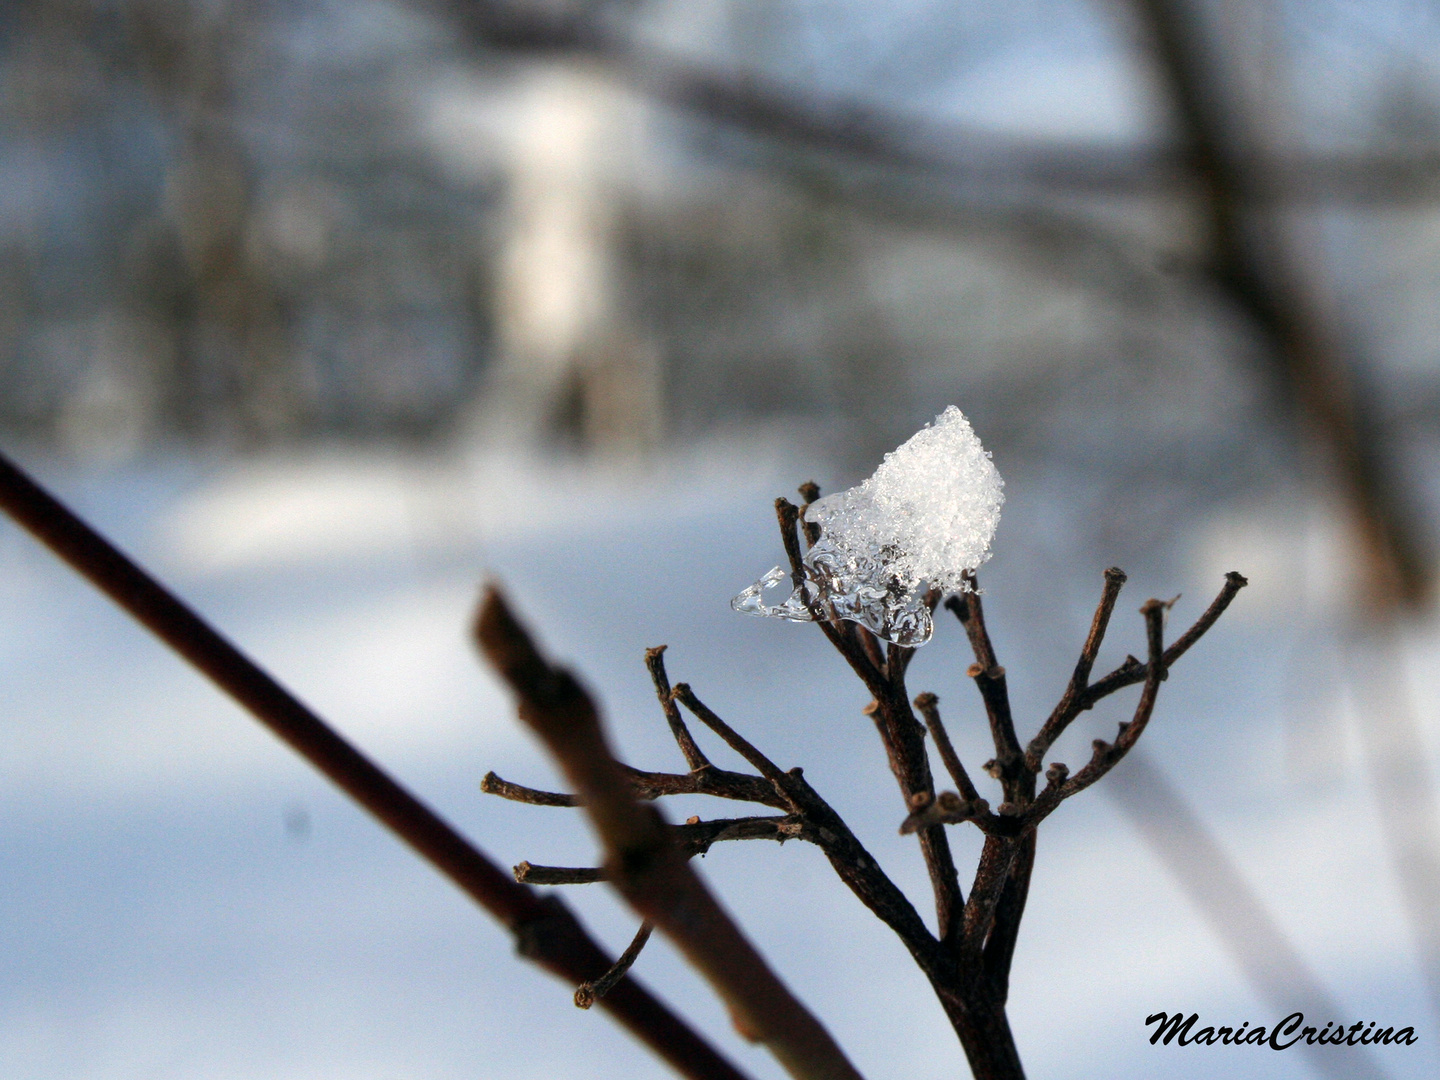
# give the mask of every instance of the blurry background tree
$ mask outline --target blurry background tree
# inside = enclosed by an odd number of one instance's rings
[[[175,437],[229,446],[384,433],[429,438],[508,426],[535,440],[628,451],[754,417],[844,424],[858,466],[934,412],[933,402],[962,395],[1007,451],[1043,456],[1062,439],[1125,490],[1143,472],[1179,497],[1147,502],[1165,519],[1202,489],[1283,482],[1299,467],[1283,406],[1295,387],[1263,378],[1272,344],[1225,289],[1243,278],[1208,213],[1227,199],[1304,238],[1301,287],[1358,359],[1370,427],[1402,446],[1433,421],[1424,243],[1437,189],[1430,23],[1419,8],[1187,4],[1208,23],[1191,39],[1206,87],[1243,87],[1223,101],[1182,85],[1177,111],[1148,25],[1170,5],[1054,3],[883,8],[833,4],[192,3],[187,0],[35,0],[10,6],[4,29],[4,420],[10,428],[109,455]],[[1217,148],[1183,124],[1197,118],[1250,134]],[[1124,445],[1094,436],[1097,409],[1137,428]]]
[[[1065,493],[1065,510],[1028,541],[1041,565],[1081,546],[1106,562],[1180,559],[1174,538],[1245,506],[1280,506],[1296,536],[1338,506],[1342,575],[1306,581],[1298,602],[1318,639],[1359,641],[1342,667],[1379,676],[1354,692],[1394,721],[1361,726],[1376,790],[1434,999],[1440,1002],[1440,844],[1424,726],[1394,688],[1394,632],[1429,596],[1439,422],[1440,20],[1425,3],[1033,0],[1014,4],[634,0],[14,0],[0,15],[0,419],[14,437],[93,462],[187,447],[218,452],[393,440],[445,452],[481,446],[640,463],[721,431],[784,430],[816,442],[855,475],[949,401],[962,404],[1016,488]],[[1302,704],[1290,706],[1300,757],[1319,740]]]

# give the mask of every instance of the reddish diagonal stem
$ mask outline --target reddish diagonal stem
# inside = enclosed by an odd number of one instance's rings
[[[518,883],[325,723],[173,595],[0,454],[0,507],[241,705],[513,932],[520,952],[573,985],[601,976],[612,963],[568,910],[554,898],[542,898]],[[746,1080],[681,1019],[628,978],[603,998],[599,1004],[680,1073],[696,1080]]]

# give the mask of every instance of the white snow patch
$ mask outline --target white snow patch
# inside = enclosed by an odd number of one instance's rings
[[[946,594],[969,589],[965,575],[987,561],[1003,503],[1003,479],[960,409],[951,406],[886,457],[873,475],[859,486],[818,500],[805,509],[806,519],[820,526],[823,534],[805,556],[805,592],[796,591],[781,605],[766,608],[759,595],[785,577],[778,567],[734,598],[731,607],[741,612],[807,622],[830,608],[835,616],[862,623],[884,640],[913,647],[927,642],[933,629],[929,608],[918,588],[923,580]]]

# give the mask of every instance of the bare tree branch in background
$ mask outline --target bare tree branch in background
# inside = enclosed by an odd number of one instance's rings
[[[1331,480],[1345,500],[1366,561],[1355,599],[1372,624],[1359,630],[1354,655],[1358,686],[1370,690],[1377,665],[1388,673],[1383,694],[1358,694],[1362,709],[1359,725],[1392,858],[1414,932],[1433,1007],[1440,1013],[1440,807],[1424,756],[1424,741],[1405,691],[1397,656],[1399,623],[1405,610],[1417,610],[1433,599],[1433,555],[1411,498],[1412,486],[1401,472],[1373,405],[1356,387],[1351,357],[1342,349],[1338,333],[1306,287],[1302,264],[1283,232],[1274,187],[1278,164],[1256,169],[1242,154],[1256,149],[1243,103],[1230,94],[1192,0],[1137,0],[1151,34],[1156,60],[1171,90],[1211,231],[1218,288],[1250,319],[1273,361],[1275,376],[1297,408],[1307,433],[1324,449]]]
[[[945,186],[951,199],[961,196],[987,201],[1010,198],[1021,191],[1075,194],[1178,194],[1188,183],[1193,162],[1186,150],[1052,143],[1022,139],[929,120],[862,100],[816,97],[747,72],[732,72],[637,44],[619,27],[595,16],[592,4],[558,6],[498,0],[411,0],[461,29],[474,44],[522,56],[567,55],[603,61],[616,76],[661,103],[790,148],[836,155],[851,166],[866,165]],[[1283,162],[1281,194],[1294,200],[1431,201],[1440,194],[1440,146],[1430,150],[1389,156],[1332,154],[1308,156]]]

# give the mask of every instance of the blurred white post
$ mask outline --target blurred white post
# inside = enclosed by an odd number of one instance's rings
[[[521,92],[505,163],[508,185],[508,215],[497,274],[496,303],[497,359],[480,409],[480,436],[486,443],[536,449],[557,433],[567,413],[585,448],[603,453],[636,454],[654,446],[661,433],[662,393],[658,350],[627,309],[626,283],[619,255],[624,211],[633,201],[641,161],[642,127],[639,102],[601,74],[575,65],[536,66]]]

